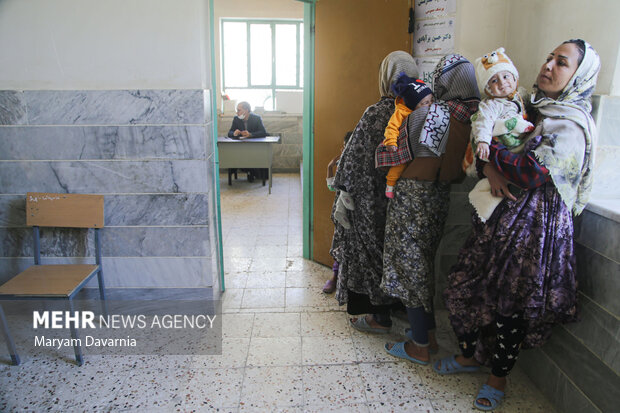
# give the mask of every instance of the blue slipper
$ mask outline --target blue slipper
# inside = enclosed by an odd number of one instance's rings
[[[491,411],[497,408],[499,404],[500,404],[505,393],[487,384],[483,384],[474,402],[474,406],[478,409],[484,411]],[[485,399],[490,402],[490,406],[483,405],[478,402],[478,399]]]
[[[388,328],[376,328],[369,325],[366,320],[366,316],[361,316],[363,317],[358,317],[354,323],[351,318],[349,321],[350,325],[354,328],[359,331],[371,333],[381,334],[385,334],[389,333],[390,329]]]
[[[464,366],[457,362],[454,355],[444,358],[435,362],[433,365],[433,370],[439,374],[444,375],[460,373],[465,373],[476,372],[480,370],[480,366]],[[441,367],[438,366],[441,364]]]
[[[411,328],[405,328],[404,333],[405,331],[405,336],[412,341],[415,342],[414,338],[413,337],[413,333]],[[431,349],[429,346],[429,354],[437,354],[439,350],[438,348],[434,349]]]
[[[388,349],[388,342],[384,347],[387,353],[393,356],[405,359],[417,364],[424,365],[428,365],[430,361],[425,361],[409,356],[406,352],[404,346],[406,342],[397,342],[399,343],[394,343],[391,349]]]

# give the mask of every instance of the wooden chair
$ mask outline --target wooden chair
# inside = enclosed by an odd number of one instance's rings
[[[34,265],[19,274],[0,287],[0,300],[68,300],[69,311],[74,314],[73,298],[97,273],[102,310],[107,315],[101,257],[100,229],[104,226],[104,199],[102,195],[62,194],[44,193],[26,193],[26,224],[33,227],[34,255]],[[86,228],[94,228],[96,264],[41,265],[39,227]],[[4,312],[0,305],[0,322],[13,364],[18,365],[20,360],[10,333]],[[75,357],[78,365],[84,364],[80,345],[74,345]],[[73,326],[70,331],[75,343],[79,343],[77,329]]]

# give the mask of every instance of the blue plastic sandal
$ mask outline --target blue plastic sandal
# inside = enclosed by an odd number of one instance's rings
[[[480,370],[480,366],[464,366],[457,362],[454,355],[444,358],[435,362],[433,365],[433,370],[439,374],[444,375],[460,373],[467,373],[476,372]]]
[[[504,392],[494,388],[487,384],[483,384],[474,402],[474,406],[478,409],[484,411],[491,411],[497,408],[505,394]],[[480,399],[485,399],[490,402],[490,406],[483,405],[477,401]]]
[[[397,342],[399,343],[394,343],[391,349],[388,349],[388,343],[385,344],[384,348],[386,352],[393,356],[405,359],[417,364],[424,365],[428,365],[430,361],[425,361],[409,356],[406,352],[404,346],[406,342]]]
[[[377,328],[370,326],[366,320],[366,316],[360,316],[354,323],[351,318],[349,321],[350,325],[354,328],[359,331],[370,333],[379,334],[386,334],[390,332],[390,328]]]

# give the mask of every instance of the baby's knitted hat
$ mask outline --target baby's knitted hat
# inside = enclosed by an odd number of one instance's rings
[[[428,95],[432,94],[432,90],[420,79],[412,78],[408,76],[403,71],[399,76],[392,86],[392,90],[396,96],[403,98],[406,105],[409,109],[414,110],[418,103],[424,99]]]
[[[475,60],[475,68],[478,87],[482,97],[485,95],[485,90],[490,79],[496,74],[502,71],[507,71],[514,75],[516,81],[520,78],[516,68],[509,57],[505,53],[505,49],[501,47],[496,50],[483,56]]]

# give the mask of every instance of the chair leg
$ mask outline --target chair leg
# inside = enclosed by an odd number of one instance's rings
[[[231,186],[232,184],[232,178],[233,170],[230,168],[229,167],[227,171],[228,173],[228,185]]]
[[[79,367],[83,365],[83,357],[80,344],[80,339],[79,339],[77,330],[74,324],[71,324],[70,331],[71,329],[71,334],[74,344],[74,350],[76,361]],[[73,302],[71,298],[69,298],[69,310],[72,315],[75,313]]]
[[[102,271],[101,266],[98,272],[98,281],[100,297],[101,305],[101,309],[103,316],[107,318],[108,314],[107,304],[105,294],[105,289]]]
[[[6,319],[5,314],[1,305],[0,306],[0,324],[2,324],[2,329],[3,335],[7,344],[7,347],[9,351],[13,365],[20,365],[20,359],[16,351],[15,345],[9,331],[8,327],[8,323]]]

